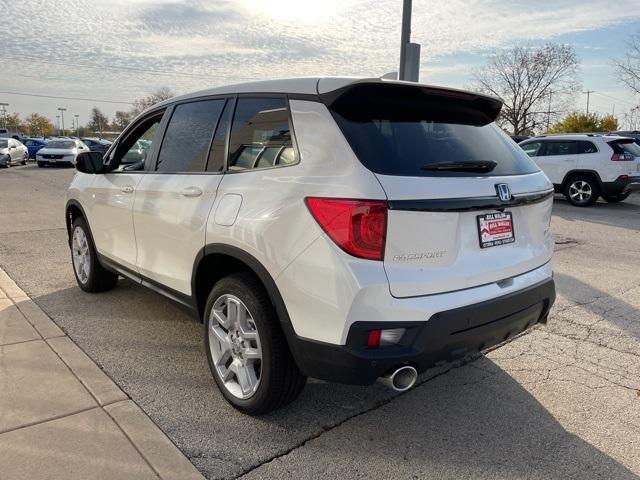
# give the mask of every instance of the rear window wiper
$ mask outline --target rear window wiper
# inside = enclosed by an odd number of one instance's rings
[[[473,161],[446,161],[430,163],[421,167],[421,170],[432,171],[464,171],[480,173],[490,172],[497,166],[497,162],[488,160],[477,160]]]

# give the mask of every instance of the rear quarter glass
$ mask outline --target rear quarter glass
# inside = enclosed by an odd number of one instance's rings
[[[363,165],[377,174],[401,176],[496,176],[530,174],[539,171],[536,165],[478,106],[477,102],[435,94],[429,94],[418,88],[405,89],[399,96],[392,86],[364,92],[356,90],[346,93],[329,107],[336,121],[354,152]],[[491,161],[498,163],[493,170],[484,173],[457,171],[427,171],[423,169],[431,164],[443,162],[470,162]]]

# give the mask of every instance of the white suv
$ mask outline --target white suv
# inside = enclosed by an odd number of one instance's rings
[[[411,388],[421,370],[485,349],[545,320],[555,297],[551,265],[553,241],[549,228],[554,187],[532,160],[493,123],[502,105],[497,99],[456,90],[375,79],[309,78],[241,84],[185,95],[158,104],[133,121],[103,158],[96,151],[78,156],[77,173],[69,189],[66,217],[74,271],[80,288],[92,293],[114,288],[119,274],[150,288],[187,307],[204,323],[204,340],[212,374],[223,395],[235,407],[251,415],[272,410],[296,398],[308,377],[366,386],[379,378],[397,390]],[[144,158],[129,162],[127,152],[141,139],[150,145]]]
[[[563,194],[570,203],[577,206],[589,206],[596,202],[600,196],[608,202],[619,202],[625,200],[631,193],[630,184],[640,182],[640,148],[633,139],[614,135],[584,134],[570,134],[566,135],[541,136],[526,140],[519,144],[528,155],[532,157],[553,183],[556,191]]]

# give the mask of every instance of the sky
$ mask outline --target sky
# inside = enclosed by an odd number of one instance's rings
[[[65,108],[65,126],[76,113],[84,125],[94,104],[110,117],[117,110],[127,110],[133,100],[166,86],[177,94],[249,80],[324,75],[377,77],[398,69],[402,0],[0,0],[0,8],[12,34],[3,36],[0,58],[6,67],[0,70],[0,102],[10,103],[8,110],[24,116],[36,111],[54,120],[59,106]],[[615,8],[607,8],[600,0],[413,0],[412,41],[422,44],[420,82],[462,88],[470,86],[472,71],[486,63],[488,55],[515,45],[538,46],[548,42],[572,44],[581,60],[580,79],[585,90],[592,90],[589,110],[619,115],[640,102],[617,79],[611,62],[624,54],[629,35],[640,32],[640,11],[637,0],[617,0]],[[576,94],[575,109],[586,108],[586,94]]]

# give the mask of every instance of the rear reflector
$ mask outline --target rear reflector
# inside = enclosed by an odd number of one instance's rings
[[[367,341],[367,347],[370,348],[376,348],[379,346],[380,342],[381,334],[381,330],[370,330],[369,333]]]
[[[304,200],[312,215],[322,228],[337,245],[346,252],[356,257],[382,261],[384,257],[384,252],[387,222],[387,206],[385,201],[309,197]]]

